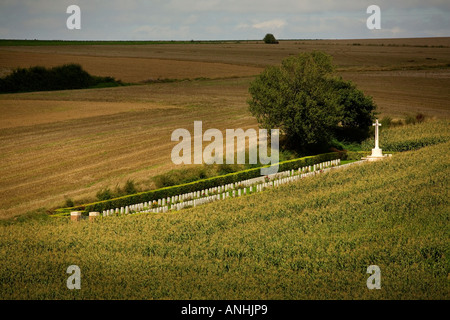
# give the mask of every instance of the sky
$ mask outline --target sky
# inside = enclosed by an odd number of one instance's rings
[[[0,39],[80,40],[261,40],[266,33],[273,33],[277,39],[348,39],[426,37],[450,37],[450,0],[324,0],[192,0],[5,0],[0,0]],[[66,11],[69,5],[79,5],[81,12],[81,30],[69,30],[65,24],[70,15]],[[366,12],[369,5],[378,5],[381,10],[381,29],[369,30],[365,24],[371,14]]]

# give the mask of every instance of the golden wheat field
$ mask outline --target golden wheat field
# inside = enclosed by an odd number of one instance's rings
[[[345,79],[352,80],[377,103],[380,116],[403,117],[407,114],[423,113],[430,118],[448,118],[450,95],[450,38],[431,38],[425,39],[281,41],[279,45],[272,46],[257,42],[126,45],[0,46],[0,75],[6,75],[15,68],[39,65],[48,67],[73,62],[81,64],[91,75],[112,76],[125,82],[140,84],[113,88],[10,94],[0,94],[0,219],[11,218],[42,207],[49,209],[63,205],[67,197],[79,202],[95,199],[96,192],[103,188],[119,185],[132,178],[140,188],[150,188],[152,177],[176,167],[170,160],[170,153],[175,143],[170,140],[171,132],[179,127],[192,131],[194,120],[203,120],[204,131],[208,128],[257,128],[257,123],[247,110],[248,88],[250,82],[265,66],[280,63],[283,58],[306,51],[320,50],[332,55],[338,71]],[[151,83],[158,80],[178,80],[162,83]]]

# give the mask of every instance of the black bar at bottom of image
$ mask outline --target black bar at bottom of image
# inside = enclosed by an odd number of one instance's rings
[[[139,312],[144,318],[153,319],[165,318],[174,319],[297,319],[314,316],[334,316],[342,314],[350,316],[361,317],[380,316],[396,313],[403,316],[415,314],[430,307],[435,312],[448,306],[448,301],[394,301],[388,300],[384,301],[314,300],[309,301],[275,300],[166,300],[147,301],[113,300],[55,301],[18,300],[20,301],[0,301],[0,306],[3,311],[12,310],[16,316],[23,312],[26,316],[31,312],[47,314],[51,310],[54,315],[58,314],[77,315],[82,317],[87,315],[114,316],[122,315],[128,317],[135,315]]]

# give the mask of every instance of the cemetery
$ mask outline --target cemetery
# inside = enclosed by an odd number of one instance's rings
[[[93,211],[89,213],[89,220],[93,222],[97,216],[110,217],[122,215],[137,214],[160,213],[165,213],[190,208],[217,201],[240,197],[260,192],[294,182],[307,178],[314,177],[332,170],[345,168],[352,165],[356,165],[366,162],[365,157],[364,160],[351,161],[342,165],[340,159],[333,160],[299,168],[268,175],[210,188],[159,199],[147,202],[140,203],[102,211],[101,213]],[[76,221],[82,220],[83,212],[79,211],[71,211],[71,220]]]
[[[274,173],[264,176],[257,177],[195,191],[165,197],[154,200],[108,209],[101,212],[93,211],[89,211],[89,220],[94,221],[96,217],[101,216],[105,217],[123,215],[149,213],[166,213],[170,211],[176,211],[230,198],[240,197],[259,192],[310,177],[338,168],[344,168],[351,165],[360,164],[366,161],[375,161],[383,159],[393,154],[387,154],[383,155],[382,151],[379,147],[379,128],[381,125],[377,120],[373,125],[375,128],[375,147],[372,151],[372,155],[364,157],[360,160],[342,164],[340,158],[315,164]],[[78,211],[71,211],[71,220],[78,221],[82,218],[82,212]]]
[[[104,210],[101,214],[103,216],[110,216],[143,213],[165,213],[171,211],[177,211],[186,208],[195,207],[200,205],[230,198],[240,197],[245,195],[263,191],[270,188],[276,187],[296,181],[304,178],[311,177],[338,167],[341,168],[357,163],[362,163],[358,161],[340,165],[341,161],[338,159],[321,163],[311,166],[299,168],[295,170],[284,171],[266,176],[246,180],[216,187],[197,191],[156,200],[108,210]],[[70,213],[73,220],[79,220],[81,216],[81,212],[75,211]],[[89,217],[97,216],[99,212],[90,212]]]

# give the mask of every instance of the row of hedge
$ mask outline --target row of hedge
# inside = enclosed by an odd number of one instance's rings
[[[73,211],[81,211],[85,214],[92,211],[96,212],[123,207],[134,204],[148,202],[169,197],[202,190],[255,178],[261,176],[260,171],[261,167],[246,170],[183,184],[134,194],[108,200],[67,208],[56,209],[56,215],[66,215]],[[305,157],[278,163],[279,167],[278,172],[286,171],[316,164],[323,162],[337,159],[346,160],[361,159],[367,152],[363,153],[357,152],[334,152]],[[269,167],[269,165],[263,167]]]
[[[97,87],[119,86],[123,83],[111,77],[106,77],[92,76],[87,72],[78,64],[65,64],[65,65],[48,68],[38,66],[27,68],[17,68],[10,74],[0,79],[0,93],[14,93],[19,92],[42,91],[80,89]]]

